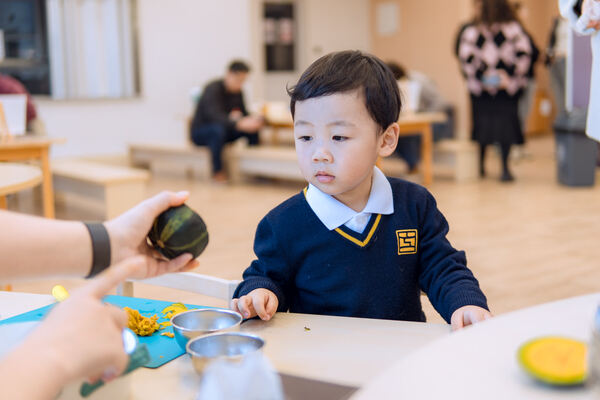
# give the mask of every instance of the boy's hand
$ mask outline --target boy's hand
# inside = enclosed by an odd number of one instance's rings
[[[481,307],[468,305],[470,306],[464,306],[458,309],[452,314],[451,319],[451,326],[453,331],[463,328],[466,326],[492,318],[492,314],[488,311]]]
[[[246,319],[254,317],[258,315],[261,319],[266,321],[270,320],[275,313],[278,307],[278,299],[276,295],[269,290],[260,288],[252,291],[248,294],[243,296],[238,299],[233,299],[231,303],[231,309],[238,312]]]

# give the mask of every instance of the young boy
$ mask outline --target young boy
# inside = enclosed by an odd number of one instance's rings
[[[297,85],[290,90],[296,152],[302,173],[309,184],[307,188],[270,211],[258,225],[254,248],[257,258],[243,274],[244,279],[235,291],[231,306],[246,318],[257,316],[268,321],[276,311],[415,321],[425,321],[420,300],[421,289],[425,292],[438,312],[456,329],[490,317],[485,298],[466,263],[465,252],[455,250],[447,240],[448,225],[431,194],[424,187],[394,178],[386,178],[375,165],[378,158],[390,155],[395,149],[399,133],[398,118],[402,103],[395,77],[382,61],[373,56],[356,51],[345,51],[327,55],[314,62],[302,75]]]

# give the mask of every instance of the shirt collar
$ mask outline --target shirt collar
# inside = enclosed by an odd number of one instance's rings
[[[309,184],[306,194],[306,198],[309,205],[323,224],[330,230],[336,229],[350,220],[357,215],[363,213],[388,215],[394,213],[393,196],[391,186],[388,180],[379,168],[374,167],[373,179],[368,201],[364,209],[360,212],[356,212],[336,199],[332,196],[322,192],[316,187],[311,184]]]

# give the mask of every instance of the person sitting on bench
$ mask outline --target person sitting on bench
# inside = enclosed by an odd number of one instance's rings
[[[213,177],[215,181],[222,182],[226,181],[227,177],[223,169],[222,160],[222,151],[225,144],[236,140],[242,137],[246,137],[250,145],[257,145],[259,141],[258,132],[263,125],[263,121],[261,117],[250,116],[245,106],[243,96],[242,87],[248,76],[250,69],[246,63],[237,60],[230,63],[224,78],[213,81],[207,84],[198,102],[191,126],[191,139],[197,146],[207,146],[210,150],[212,158]]]

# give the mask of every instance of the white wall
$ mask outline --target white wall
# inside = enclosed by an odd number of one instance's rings
[[[36,99],[40,116],[44,120],[49,136],[67,138],[67,143],[54,146],[53,156],[71,156],[126,153],[127,142],[169,140],[183,142],[187,136],[186,118],[192,112],[188,94],[190,87],[203,84],[210,79],[222,75],[227,64],[233,58],[250,59],[250,27],[248,15],[249,0],[220,0],[216,1],[200,0],[140,0],[138,4],[139,23],[140,68],[142,92],[140,98],[123,100],[57,101],[40,98]]]
[[[303,70],[316,58],[330,51],[349,49],[370,50],[369,0],[297,0],[298,24],[298,72],[289,74],[264,74],[264,57],[262,47],[262,0],[138,0],[139,22],[138,33],[142,94],[139,98],[122,100],[58,101],[40,98],[36,99],[40,115],[44,121],[50,136],[67,138],[67,143],[54,146],[53,156],[80,156],[125,153],[129,142],[170,140],[184,143],[187,135],[187,118],[192,112],[188,93],[191,86],[203,86],[208,80],[222,75],[229,61],[235,57],[249,60],[253,68],[246,92],[248,104],[266,99],[287,101],[286,84],[295,82]]]
[[[369,18],[370,4],[369,0],[295,0],[295,6],[296,20],[297,70],[293,72],[273,72],[257,76],[255,82],[257,86],[255,92],[265,98],[272,101],[287,101],[286,85],[293,85],[308,66],[319,57],[330,52],[351,49],[357,49],[367,51],[371,51],[370,24]],[[252,47],[252,52],[257,64],[257,70],[264,70],[264,52],[262,46],[262,28],[260,24],[262,17],[262,8],[259,1],[252,1],[252,24],[257,40],[253,38]]]

